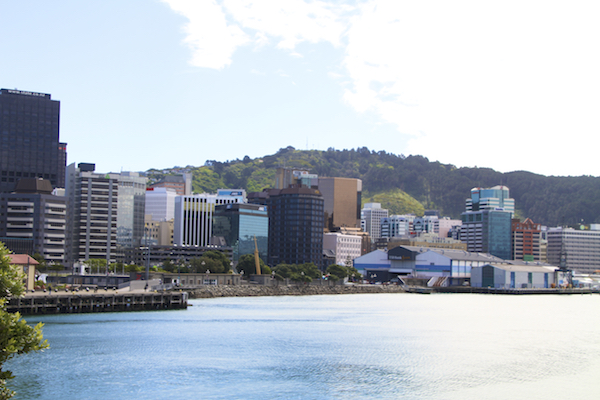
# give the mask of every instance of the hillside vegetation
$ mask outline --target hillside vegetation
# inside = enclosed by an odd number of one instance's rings
[[[473,187],[489,187],[501,184],[509,187],[511,196],[515,199],[518,217],[529,217],[535,222],[550,226],[600,222],[600,178],[591,176],[569,177],[544,176],[522,171],[501,173],[488,168],[457,168],[453,165],[429,161],[426,157],[395,155],[384,151],[374,152],[366,148],[337,150],[331,148],[326,151],[310,150],[304,151],[286,147],[274,154],[255,159],[248,158],[225,162],[210,160],[200,167],[185,167],[193,176],[193,190],[198,193],[213,192],[220,188],[243,188],[250,192],[259,191],[274,186],[276,168],[281,167],[305,169],[320,176],[357,178],[363,180],[363,202],[379,202],[393,214],[411,213],[422,215],[424,209],[438,209],[442,215],[459,218],[464,209],[465,201]],[[170,171],[148,170],[149,180],[157,180]]]

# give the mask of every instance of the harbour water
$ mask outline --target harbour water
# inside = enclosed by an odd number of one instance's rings
[[[552,399],[595,399],[600,397],[600,295],[518,296],[459,294],[364,294],[327,296],[227,298],[191,300],[188,310],[43,316],[29,317],[28,322],[45,322],[44,333],[51,347],[48,351],[18,357],[6,365],[17,377],[9,385],[18,392],[16,399],[334,399]]]

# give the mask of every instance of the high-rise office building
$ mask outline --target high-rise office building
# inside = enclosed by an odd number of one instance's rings
[[[0,193],[0,239],[12,252],[33,255],[38,252],[47,262],[63,264],[65,260],[66,232],[66,197],[52,195],[52,186],[50,182],[42,179],[30,178],[21,178],[17,184],[14,193]]]
[[[260,258],[267,261],[268,251],[268,216],[267,207],[262,205],[237,203],[237,204],[216,205],[213,220],[213,236],[217,238],[222,238],[225,246],[232,248],[234,262],[238,261],[240,256],[247,254],[253,254],[255,250],[255,238]]]
[[[557,227],[548,229],[547,234],[548,245],[547,250],[547,259],[548,263],[557,266],[565,267],[570,270],[573,270],[579,273],[594,273],[600,269],[600,226],[592,226],[593,229],[587,230],[578,230],[570,228]]]
[[[50,181],[53,187],[65,187],[66,144],[59,141],[59,129],[60,101],[52,100],[49,94],[7,89],[0,89],[0,192],[12,192],[20,178],[42,178]]]
[[[328,177],[318,177],[318,189],[321,193],[324,199],[325,219],[325,228],[329,231],[333,232],[342,227],[360,228],[361,212],[362,190],[362,180],[350,178]]]
[[[467,251],[487,253],[503,259],[508,260],[512,258],[511,243],[512,245],[511,221],[515,208],[514,199],[509,197],[509,189],[504,186],[496,186],[487,189],[475,188],[471,189],[471,197],[466,200],[466,212],[461,214],[462,224],[460,231],[460,240],[467,244]]]
[[[528,218],[522,222],[518,219],[512,219],[512,260],[537,261],[545,262],[546,256],[543,252],[544,248],[542,245],[542,225],[534,223],[531,219]]]
[[[268,190],[268,196],[266,200],[269,216],[269,232],[268,265],[276,265],[281,263],[294,264],[313,263],[321,268],[323,257],[323,248],[324,204],[323,196],[318,190],[305,187],[290,187],[283,189],[274,189]]]
[[[460,240],[467,245],[467,252],[487,253],[505,260],[510,260],[512,256],[511,251],[511,213],[505,211],[484,209],[479,211],[468,211],[461,214],[462,218],[462,225],[460,231]]]
[[[389,213],[387,209],[382,209],[380,203],[366,203],[364,207],[361,211],[362,219],[361,223],[364,231],[369,233],[372,241],[374,242],[381,237],[381,222],[382,218],[387,218]]]
[[[511,213],[511,216],[514,215],[515,207],[514,199],[510,198],[509,189],[505,186],[498,185],[491,188],[475,188],[471,189],[471,197],[466,200],[466,211],[493,210],[501,209]]]
[[[166,221],[173,220],[174,216],[175,203],[175,199],[177,196],[175,189],[162,187],[146,188],[145,197],[145,214],[151,216],[152,221]]]
[[[211,244],[213,223],[213,216],[216,205],[225,204],[244,203],[246,198],[245,190],[239,189],[234,190],[228,189],[219,189],[216,194],[201,194],[186,196],[179,196],[175,198],[174,235],[174,244],[178,246],[195,246],[204,247]]]
[[[117,261],[117,222],[119,187],[118,174],[99,174],[94,172],[95,164],[81,163],[76,166],[74,163],[67,166],[66,193],[68,209],[67,218],[67,265],[70,266],[76,262],[94,259],[105,259],[109,263]]]

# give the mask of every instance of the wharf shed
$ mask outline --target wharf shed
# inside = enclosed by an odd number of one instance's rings
[[[500,289],[531,288],[549,288],[556,283],[557,278],[556,273],[557,267],[542,263],[528,263],[526,262],[518,263],[514,261],[510,264],[491,263],[471,269],[471,287],[490,287]]]

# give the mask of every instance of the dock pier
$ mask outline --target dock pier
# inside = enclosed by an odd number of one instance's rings
[[[188,305],[188,292],[141,292],[132,293],[128,292],[120,293],[109,292],[103,293],[91,293],[86,292],[68,293],[54,292],[56,293],[30,294],[23,297],[10,299],[6,306],[7,312],[18,312],[23,315],[52,314],[86,313],[95,312],[113,312],[136,311],[165,310],[186,309]]]

